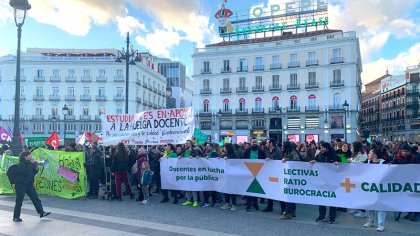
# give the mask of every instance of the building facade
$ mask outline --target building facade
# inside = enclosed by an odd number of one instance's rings
[[[360,55],[359,42],[355,32],[343,32],[339,30],[322,30],[311,32],[293,34],[289,32],[278,36],[222,42],[195,49],[193,56],[194,99],[193,104],[196,111],[197,127],[207,134],[212,141],[220,140],[230,131],[234,132],[233,142],[248,141],[250,136],[262,138],[275,138],[279,140],[291,139],[299,142],[315,140],[329,141],[335,138],[344,138],[345,129],[347,141],[355,141],[359,136],[358,124],[361,96],[361,79],[360,74],[362,70]],[[347,113],[343,106],[346,100],[349,105]]]
[[[420,142],[420,64],[416,65],[407,67],[406,74],[405,73],[406,79],[406,121],[407,135],[407,139],[412,142]]]
[[[125,113],[125,63],[116,63],[117,51],[105,49],[101,50],[49,49],[28,49],[21,57],[21,71],[20,118],[21,116],[20,130],[24,137],[48,137],[53,131],[57,131],[61,136],[65,129],[67,134],[66,138],[71,139],[84,132],[100,132],[101,128],[100,115],[104,114]],[[144,61],[129,66],[129,113],[134,113],[146,110],[161,108],[165,107],[165,97],[166,79]],[[0,125],[7,125],[13,128],[16,57],[11,55],[0,58],[0,105],[1,109],[0,120]],[[64,127],[64,117],[61,111],[65,104],[70,109],[66,118],[66,127]]]

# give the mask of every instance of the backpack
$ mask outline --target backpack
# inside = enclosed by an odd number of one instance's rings
[[[11,165],[7,171],[7,173],[6,173],[8,177],[9,181],[11,184],[15,184],[15,183],[17,176],[16,177],[17,172],[17,168],[18,168],[17,164],[13,164],[15,165]]]
[[[138,173],[138,165],[137,160],[133,165],[131,169],[131,173],[134,174],[134,175]]]

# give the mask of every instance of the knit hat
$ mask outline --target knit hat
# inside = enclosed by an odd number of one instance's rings
[[[402,145],[400,149],[401,150],[405,150],[410,151],[410,149],[411,149],[409,145],[405,143],[405,144]]]

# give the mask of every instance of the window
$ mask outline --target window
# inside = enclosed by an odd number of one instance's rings
[[[273,75],[272,78],[272,84],[273,88],[279,88],[279,75]]]
[[[337,49],[333,49],[333,58],[338,59],[342,58],[341,57],[341,48],[335,48]]]
[[[204,112],[209,112],[209,100],[205,99],[203,102],[203,108]]]
[[[341,70],[339,69],[335,69],[337,70],[333,70],[333,82],[334,84],[338,84],[341,83]]]
[[[71,69],[68,71],[69,75],[70,76],[74,76],[75,72],[75,70],[73,69]]]
[[[105,97],[105,87],[99,87],[98,89],[98,93],[99,97]]]
[[[74,87],[68,87],[68,96],[74,96]]]
[[[247,59],[240,59],[239,64],[239,71],[246,71],[247,69]]]
[[[24,69],[20,69],[20,76],[23,77],[24,77]]]
[[[228,90],[230,86],[229,85],[229,80],[230,79],[227,78],[223,79],[223,90]]]
[[[104,69],[100,69],[99,72],[99,76],[105,76],[105,70]]]
[[[204,61],[203,64],[203,72],[205,73],[209,73],[210,72],[209,61]]]
[[[297,97],[293,95],[293,96],[290,97],[290,109],[294,110],[297,109]]]
[[[89,77],[90,75],[90,70],[86,69],[84,71],[84,75],[85,77]]]
[[[83,87],[83,94],[84,96],[89,95],[90,91],[90,88],[88,87]]]
[[[316,83],[316,72],[309,72],[308,75],[308,81],[309,85],[315,85]]]
[[[83,114],[84,116],[88,116],[89,114],[89,109],[87,105],[84,105],[83,108]]]
[[[72,107],[68,106],[68,114],[66,115],[71,116],[75,115],[74,114],[74,109]]]
[[[59,77],[59,70],[58,69],[54,69],[53,72],[53,77]]]
[[[255,84],[256,88],[262,88],[262,76],[256,76],[255,79]]]
[[[316,59],[316,52],[314,51],[312,52],[308,52],[308,61],[310,62],[314,62]]]
[[[22,85],[20,88],[20,97],[23,97],[25,93],[24,91],[24,87]]]
[[[262,57],[256,57],[255,60],[255,65],[258,66],[262,66],[263,65],[263,61]]]
[[[223,111],[225,112],[229,111],[229,100],[228,99],[224,99],[223,102]]]
[[[36,115],[43,115],[43,109],[38,107],[37,109],[36,107],[35,114]]]
[[[43,96],[43,88],[41,87],[37,87],[36,90],[36,96],[38,97]]]
[[[293,87],[297,87],[297,73],[294,73],[290,74],[290,86]]]
[[[203,82],[203,89],[205,90],[209,90],[210,86],[209,85],[209,80],[208,79],[204,79]]]
[[[297,62],[297,60],[298,62],[297,53],[292,53],[294,54],[290,54],[289,62],[290,61],[292,63]]]
[[[239,111],[245,111],[245,99],[244,98],[240,98],[239,101]]]
[[[117,97],[123,97],[123,87],[117,87],[116,92],[117,90]]]
[[[246,78],[245,77],[241,77],[240,79],[239,77],[239,87],[241,88],[245,88],[246,82]]]
[[[278,110],[279,108],[279,97],[275,96],[272,98],[272,107],[274,110]]]
[[[44,74],[42,69],[38,69],[37,72],[37,78],[41,78],[44,77]]]
[[[258,111],[262,111],[263,107],[262,106],[262,99],[259,97],[258,96],[255,100],[255,110]]]
[[[117,69],[116,73],[117,71],[117,76],[121,77],[122,75],[123,77],[123,70],[121,69]]]
[[[339,93],[335,93],[333,96],[333,107],[336,108],[341,108],[342,104],[341,99],[341,95]]]
[[[116,110],[116,114],[123,114],[122,109],[121,107],[117,107]]]
[[[59,87],[52,87],[52,95],[54,96],[58,96],[59,94]]]
[[[276,55],[272,56],[272,63],[273,65],[277,65],[280,64],[280,56],[279,55]]]
[[[105,109],[103,107],[99,107],[98,111],[98,115],[106,114],[105,113]]]
[[[40,132],[44,131],[44,124],[34,124],[33,130],[36,131],[40,131]]]
[[[228,60],[223,60],[223,71],[226,72],[230,71],[230,61]]]
[[[308,96],[308,106],[311,107],[315,107],[316,105],[316,96],[313,94],[312,94]]]

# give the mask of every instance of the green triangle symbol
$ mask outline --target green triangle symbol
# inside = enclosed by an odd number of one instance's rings
[[[261,194],[265,194],[265,193],[259,182],[258,182],[256,178],[255,177],[251,184],[248,188],[246,192],[256,193]]]

